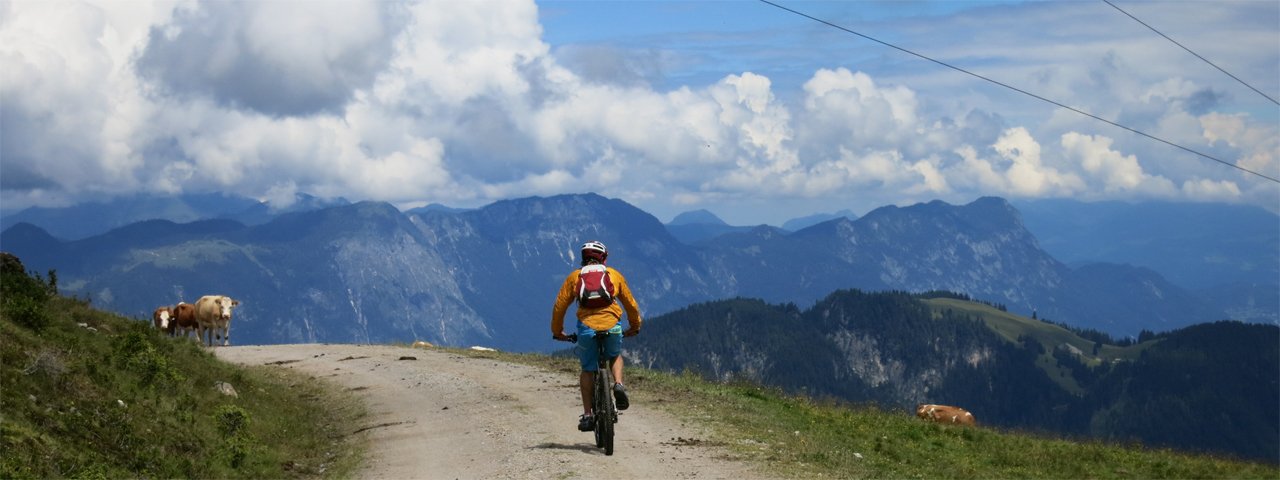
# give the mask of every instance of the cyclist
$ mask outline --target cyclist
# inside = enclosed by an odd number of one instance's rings
[[[621,338],[618,334],[629,337],[639,333],[642,322],[638,306],[622,274],[611,267],[605,267],[605,272],[612,284],[611,299],[617,299],[601,307],[589,307],[580,304],[576,314],[578,320],[576,325],[577,343],[575,350],[581,363],[580,384],[584,414],[580,417],[578,427],[580,431],[592,431],[594,427],[592,412],[594,373],[598,368],[596,331],[609,331],[614,334],[607,336],[606,353],[610,359],[617,359],[612,364],[612,373],[616,383],[613,387],[617,409],[626,410],[629,404],[622,374]],[[584,270],[575,270],[567,276],[557,296],[552,314],[551,327],[555,340],[566,340],[570,339],[563,331],[563,320],[569,305],[579,299],[579,279]],[[596,241],[588,241],[581,246],[581,261],[583,268],[592,265],[604,265],[608,255],[607,249],[603,243]],[[627,315],[628,329],[623,333],[621,321],[624,307]]]

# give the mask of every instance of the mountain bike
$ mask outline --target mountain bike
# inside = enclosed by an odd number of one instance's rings
[[[596,345],[598,357],[598,367],[593,380],[593,392],[592,409],[596,447],[605,449],[605,455],[612,456],[614,451],[614,426],[618,419],[618,412],[616,408],[612,388],[614,381],[611,370],[612,360],[607,356],[605,346],[608,335],[618,335],[606,331],[596,331]],[[568,341],[577,344],[577,334],[568,335]]]

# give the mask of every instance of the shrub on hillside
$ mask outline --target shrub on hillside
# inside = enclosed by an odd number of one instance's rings
[[[241,434],[249,423],[249,415],[243,408],[233,405],[221,405],[214,414],[216,425],[224,437],[233,437]]]
[[[233,468],[240,468],[254,447],[252,439],[247,430],[250,419],[249,413],[237,405],[221,405],[214,413],[215,424],[223,437],[223,442],[219,449],[220,456],[225,459],[228,465]]]
[[[50,319],[43,306],[53,294],[53,287],[44,283],[38,276],[29,276],[19,258],[11,254],[0,251],[0,301],[3,314],[18,324],[38,332],[49,324]]]
[[[167,357],[158,350],[153,342],[154,333],[150,331],[150,326],[144,323],[138,322],[130,326],[133,330],[114,340],[114,353],[115,359],[122,368],[137,374],[140,385],[144,387],[171,386],[182,381],[185,377],[171,365]]]

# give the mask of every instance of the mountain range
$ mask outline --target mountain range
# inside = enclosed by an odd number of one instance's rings
[[[263,224],[283,213],[312,210],[351,203],[342,198],[326,199],[299,193],[285,207],[243,197],[218,193],[204,194],[170,195],[142,194],[112,198],[106,201],[84,203],[67,207],[32,207],[0,217],[0,231],[20,223],[29,223],[40,226],[54,237],[65,240],[79,240],[142,221],[160,219],[181,223],[210,219],[231,219],[249,225]]]
[[[684,243],[693,245],[725,234],[750,230],[751,227],[730,225],[711,212],[704,209],[681,213],[665,225],[668,232]]]
[[[753,228],[749,226],[735,226],[729,224],[708,210],[700,209],[681,213],[666,224],[668,231],[682,242],[693,245],[725,234],[749,231]],[[832,214],[814,214],[790,220],[782,225],[781,230],[789,233],[827,221],[843,217],[854,221],[858,217],[851,211],[846,209]]]
[[[1022,200],[1012,203],[1022,214],[1026,228],[1036,236],[1044,250],[1068,265],[1098,262],[1128,264],[1154,269],[1171,282],[1190,289],[1204,289],[1227,285],[1275,282],[1280,276],[1280,216],[1256,206],[1159,202],[1130,203],[1116,201],[1087,203],[1057,199],[1053,200]]]
[[[1023,222],[1021,213],[1002,198],[984,198],[959,206],[937,201],[905,207],[882,207],[854,220],[843,216],[793,232],[769,226],[752,227],[711,237],[692,245],[681,241],[655,217],[620,200],[586,194],[506,200],[468,211],[437,206],[402,212],[389,204],[373,202],[324,206],[278,214],[261,223],[219,218],[180,223],[166,220],[141,221],[79,239],[66,240],[28,222],[17,223],[0,233],[0,247],[17,255],[36,272],[55,269],[63,292],[90,298],[98,307],[144,317],[156,306],[194,300],[204,294],[227,294],[242,300],[232,331],[236,343],[429,341],[449,345],[484,344],[512,350],[550,350],[548,319],[555,293],[564,277],[577,266],[577,247],[587,239],[599,239],[611,247],[610,264],[624,273],[648,318],[698,303],[740,296],[807,307],[838,289],[960,292],[1022,314],[1124,337],[1230,318],[1228,306],[1255,313],[1250,321],[1271,321],[1280,316],[1273,283],[1259,283],[1258,294],[1227,288],[1216,298],[1176,285],[1151,268],[1117,263],[1063,263],[1047,252]]]

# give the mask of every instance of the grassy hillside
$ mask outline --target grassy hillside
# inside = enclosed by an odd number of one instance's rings
[[[970,315],[981,320],[990,328],[1012,342],[1025,335],[1034,338],[1048,350],[1064,345],[1070,345],[1083,352],[1083,356],[1095,364],[1118,359],[1131,360],[1138,357],[1143,350],[1152,344],[1146,343],[1124,346],[1102,344],[1097,354],[1093,353],[1094,341],[1084,338],[1069,330],[1057,325],[1009,313],[981,303],[949,298],[934,298],[922,300],[934,309],[936,314],[946,309]]]
[[[971,428],[945,426],[924,422],[906,411],[887,411],[872,407],[827,404],[750,384],[724,384],[708,382],[692,372],[676,375],[628,366],[628,384],[633,402],[648,402],[714,431],[708,438],[672,438],[673,445],[694,449],[710,445],[727,447],[736,459],[762,464],[769,474],[795,478],[1181,478],[1280,479],[1280,468],[1270,465],[1128,445],[1095,442],[1077,442],[985,427]],[[457,353],[536,365],[561,372],[567,379],[576,376],[576,360],[540,355],[461,351]],[[619,425],[618,435],[626,436],[625,424]]]
[[[1100,343],[1085,338],[1061,326],[1009,313],[985,304],[951,298],[921,299],[933,310],[935,318],[941,318],[942,312],[948,310],[980,320],[989,328],[1011,343],[1017,343],[1023,338],[1032,338],[1043,347],[1036,364],[1054,381],[1072,394],[1080,394],[1085,391],[1075,380],[1068,369],[1059,363],[1053,354],[1055,349],[1069,347],[1079,352],[1078,358],[1087,365],[1094,366],[1119,360],[1132,360],[1138,358],[1142,351],[1150,347],[1158,340],[1123,346]]]
[[[362,444],[351,433],[364,410],[351,395],[329,389],[316,380],[265,367],[247,369],[223,363],[192,341],[173,340],[160,335],[150,324],[95,310],[85,302],[55,295],[56,282],[27,276],[15,258],[5,255],[0,280],[0,406],[0,478],[348,478],[360,459]],[[216,387],[222,381],[232,386],[238,396],[223,394]]]

